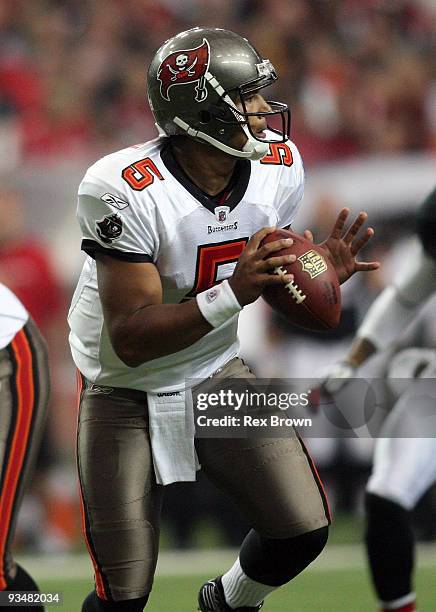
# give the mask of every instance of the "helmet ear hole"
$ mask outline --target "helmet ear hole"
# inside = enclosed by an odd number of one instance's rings
[[[199,115],[200,121],[202,124],[206,124],[210,122],[212,118],[212,117],[209,111],[202,110],[204,111],[200,111]]]

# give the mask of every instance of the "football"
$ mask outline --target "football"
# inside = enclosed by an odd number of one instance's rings
[[[294,275],[294,280],[286,285],[272,285],[265,288],[262,295],[266,302],[277,312],[287,319],[288,323],[307,329],[315,331],[324,331],[335,328],[339,324],[341,309],[341,295],[339,283],[334,267],[317,246],[304,237],[294,232],[282,229],[278,229],[264,238],[261,245],[285,238],[292,238],[294,242],[291,247],[275,252],[271,256],[279,256],[293,254],[297,257],[296,261],[286,266],[286,271]],[[275,268],[274,274],[285,274],[285,267]]]

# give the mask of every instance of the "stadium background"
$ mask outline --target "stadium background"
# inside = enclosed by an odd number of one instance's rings
[[[53,383],[50,419],[32,488],[24,501],[17,530],[16,551],[29,557],[44,584],[61,586],[67,593],[87,593],[91,573],[83,554],[74,463],[75,374],[67,346],[66,309],[83,260],[75,214],[76,189],[87,166],[105,153],[155,137],[155,129],[145,98],[145,69],[155,49],[172,34],[196,25],[225,27],[247,36],[276,67],[280,78],[270,97],[289,102],[292,115],[292,137],[302,153],[307,175],[306,195],[295,229],[312,228],[318,241],[324,238],[336,211],[343,205],[368,211],[377,233],[367,257],[377,256],[384,264],[380,272],[354,279],[344,288],[344,313],[339,330],[323,338],[284,328],[261,302],[245,311],[240,327],[243,353],[261,376],[311,376],[342,354],[370,303],[390,279],[414,254],[410,243],[414,208],[435,183],[436,121],[436,3],[432,0],[160,0],[0,0],[0,280],[11,287],[29,308],[49,341]],[[164,513],[163,550],[181,549],[179,553],[166,552],[160,565],[162,574],[216,572],[219,568],[219,552],[210,557],[205,549],[235,546],[246,528],[233,510],[202,479],[198,485],[179,485],[169,488]],[[372,441],[333,440],[328,438],[311,441],[337,517],[332,533],[332,546],[317,572],[349,572],[349,590],[362,588],[362,601],[372,601],[363,566],[363,554],[359,544],[362,532],[362,492],[371,462]],[[434,300],[403,342],[436,346]],[[436,535],[434,523],[435,495],[431,490],[416,512],[416,527],[421,540],[431,541]],[[326,602],[309,601],[313,589],[305,576],[295,588],[303,594],[299,610],[328,610]],[[436,554],[430,545],[423,557],[422,589],[428,588],[425,568],[436,566]],[[388,355],[372,362],[367,375],[384,376]],[[172,607],[156,599],[150,610],[185,610],[183,602]],[[182,594],[189,583],[193,596],[202,579],[197,577],[179,586]],[[332,609],[368,609],[342,606],[335,599]],[[56,574],[59,583],[46,582]],[[338,594],[332,581],[332,598]]]

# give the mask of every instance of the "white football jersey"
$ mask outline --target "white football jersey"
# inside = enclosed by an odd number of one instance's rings
[[[304,191],[304,172],[299,152],[292,142],[271,145],[270,153],[261,161],[238,160],[231,191],[224,191],[220,200],[206,195],[188,179],[174,159],[167,138],[158,138],[147,143],[131,147],[104,157],[89,168],[79,188],[78,217],[83,237],[82,248],[88,254],[72,301],[69,316],[71,349],[77,368],[92,382],[110,386],[132,388],[154,392],[175,390],[184,387],[187,379],[204,379],[237,354],[237,315],[187,348],[132,368],[125,365],[114,352],[104,320],[99,294],[94,256],[97,251],[131,262],[153,262],[161,277],[164,303],[179,303],[231,276],[239,256],[249,238],[257,231],[266,226],[286,227],[291,224],[297,212]]]
[[[21,330],[26,323],[29,317],[28,313],[22,304],[14,294],[4,285],[0,282],[0,349],[4,348],[10,343],[17,332]]]

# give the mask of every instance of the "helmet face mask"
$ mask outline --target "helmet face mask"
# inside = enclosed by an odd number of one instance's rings
[[[248,112],[245,99],[278,80],[271,62],[262,58],[247,40],[229,31],[217,29],[195,28],[166,41],[156,54],[150,65],[147,82],[149,102],[160,133],[167,135],[186,134],[197,140],[206,142],[231,155],[251,159],[261,159],[268,151],[270,142],[284,142],[288,138],[290,115],[287,105],[279,102],[268,102],[267,110],[259,112]],[[272,129],[273,137],[269,139],[259,137],[250,124],[250,117],[281,118],[281,130]],[[241,141],[241,135],[245,135],[246,143],[240,148],[235,148],[232,143]]]
[[[240,98],[240,103],[242,107],[242,111],[236,110],[235,114],[239,116],[238,123],[241,125],[246,125],[252,137],[261,142],[267,143],[284,142],[289,139],[290,117],[290,112],[288,106],[284,103],[272,101],[265,101],[271,110],[267,111],[248,112],[246,106],[245,97],[243,94]],[[281,129],[279,130],[270,126],[267,123],[267,128],[276,135],[276,137],[266,138],[258,138],[253,130],[249,121],[250,117],[265,117],[268,122],[268,119],[280,118],[281,122]]]

